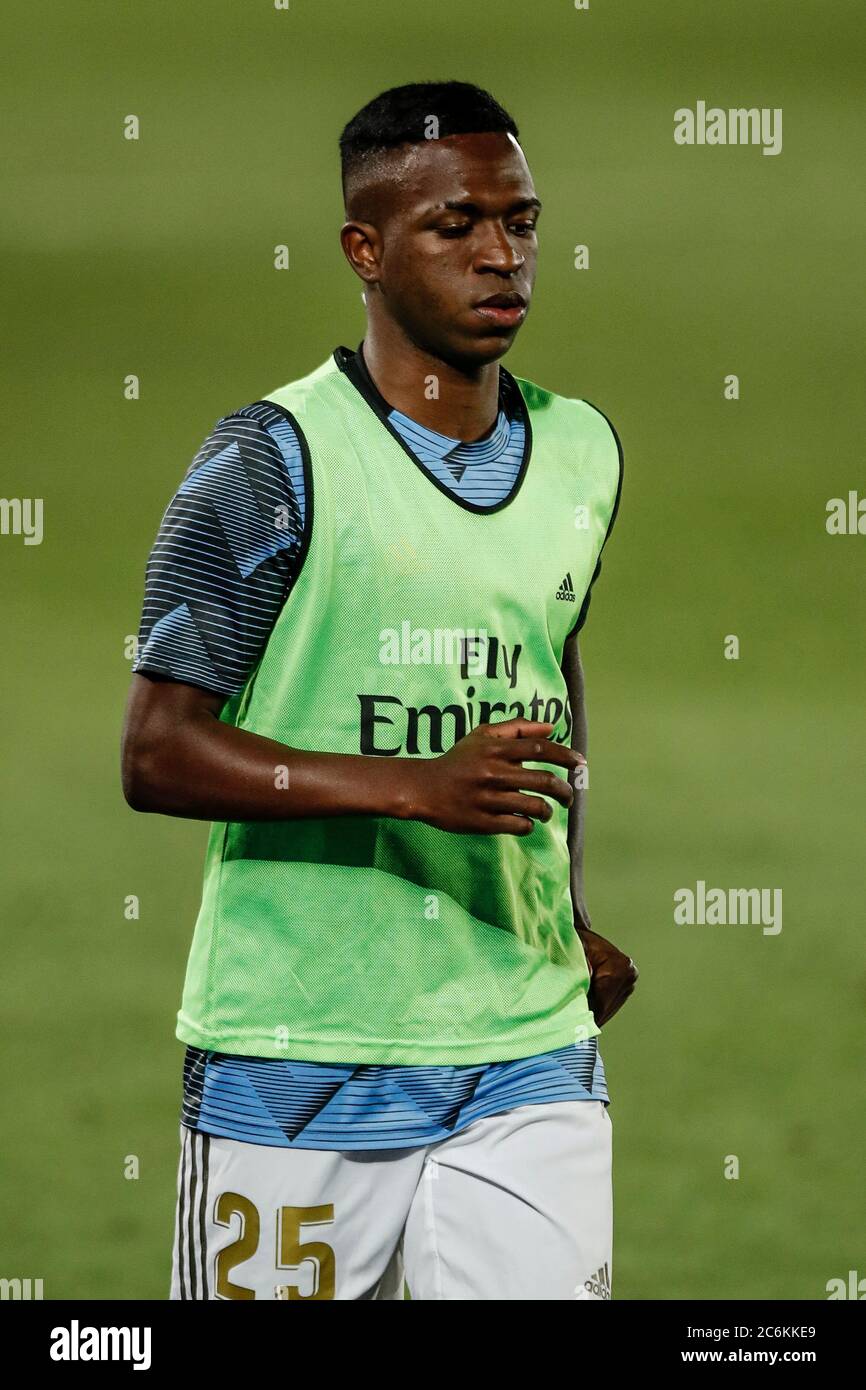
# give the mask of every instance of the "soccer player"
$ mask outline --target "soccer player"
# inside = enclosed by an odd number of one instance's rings
[[[598,1033],[635,987],[634,962],[590,929],[581,882],[586,728],[578,636],[619,503],[623,456],[613,427],[597,408],[513,376],[500,364],[526,316],[535,279],[539,204],[514,121],[489,93],[464,82],[426,82],[382,92],[342,130],[343,253],[363,285],[368,328],[356,350],[340,345],[310,373],[219,420],[167,508],[148,564],[143,616],[124,733],[123,792],[134,809],[211,820],[202,894],[176,1032],[186,1047],[172,1299],[450,1299],[607,1299],[612,1267],[611,1128]]]

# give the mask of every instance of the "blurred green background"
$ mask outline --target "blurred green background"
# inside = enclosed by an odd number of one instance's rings
[[[627,455],[623,501],[582,643],[588,678],[591,770],[586,877],[593,925],[636,957],[642,975],[636,996],[603,1033],[615,1135],[615,1298],[823,1299],[828,1279],[866,1272],[863,1165],[864,536],[827,536],[826,501],[865,488],[862,391],[863,201],[862,6],[854,0],[716,0],[596,0],[582,13],[567,0],[353,4],[243,0],[12,2],[4,8],[5,211],[1,234],[6,341],[3,496],[45,498],[44,544],[0,536],[4,668],[2,1232],[0,1276],[43,1277],[46,1298],[167,1297],[175,1183],[182,1046],[172,1036],[206,844],[205,824],[133,814],[119,791],[119,736],[130,669],[123,644],[138,628],[145,562],[165,505],[218,417],[313,368],[340,342],[355,347],[365,328],[359,285],[341,257],[337,136],[346,119],[381,89],[407,81],[458,77],[488,87],[515,116],[544,208],[535,307],[506,365],[556,391],[597,402],[616,423]],[[758,147],[682,148],[673,143],[673,111],[697,103],[784,108],[783,153],[765,158]],[[673,892],[700,879],[717,886],[783,888],[784,930],[673,925]],[[290,245],[291,270],[273,270],[273,246]],[[590,246],[590,270],[572,269],[574,244]],[[141,377],[141,400],[123,400],[126,374]],[[723,399],[725,374],[740,376],[741,400]],[[124,898],[140,896],[141,920],[125,921]],[[139,142],[122,138],[129,113],[141,118]],[[727,633],[740,637],[740,660],[723,659]],[[724,1180],[725,1155],[739,1156],[740,1180]],[[140,1158],[140,1180],[123,1178],[128,1154]]]

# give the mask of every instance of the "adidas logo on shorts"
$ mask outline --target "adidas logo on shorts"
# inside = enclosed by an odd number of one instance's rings
[[[570,602],[576,602],[572,579],[569,572],[565,577],[556,593],[555,599]]]
[[[582,1299],[588,1299],[593,1298],[607,1300],[611,1299],[611,1287],[608,1263],[606,1262],[600,1269],[575,1290],[575,1297]]]

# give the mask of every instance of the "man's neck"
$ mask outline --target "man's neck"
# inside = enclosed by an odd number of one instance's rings
[[[371,379],[389,405],[425,427],[464,442],[473,442],[490,433],[498,418],[500,391],[499,363],[482,364],[470,376],[412,344],[393,326],[382,327],[369,324],[363,342],[363,358]]]

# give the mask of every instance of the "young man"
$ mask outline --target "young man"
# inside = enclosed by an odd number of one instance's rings
[[[346,214],[341,246],[364,287],[368,329],[356,352],[341,345],[310,373],[218,422],[169,505],[149,562],[140,651],[130,691],[123,751],[124,794],[135,809],[212,820],[203,888],[176,1035],[187,1043],[172,1298],[369,1299],[409,1296],[418,1299],[567,1299],[611,1296],[611,1131],[597,1034],[634,988],[634,962],[590,930],[582,890],[582,796],[570,776],[584,765],[586,735],[577,638],[620,498],[621,452],[610,422],[587,402],[554,395],[498,366],[527,313],[535,275],[539,205],[514,122],[489,94],[467,83],[415,83],[380,94],[346,125],[340,141]]]

